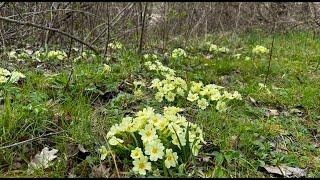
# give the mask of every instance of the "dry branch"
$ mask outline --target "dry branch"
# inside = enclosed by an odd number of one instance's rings
[[[23,25],[35,27],[45,30],[53,31],[68,37],[82,44],[87,46],[90,49],[96,53],[98,53],[98,50],[97,50],[92,46],[78,38],[65,32],[61,31],[57,29],[44,26],[43,26],[36,24],[28,22],[20,21],[0,16],[0,20],[3,20],[8,22],[15,23]]]

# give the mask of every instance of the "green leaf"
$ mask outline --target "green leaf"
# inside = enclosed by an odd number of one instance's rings
[[[219,178],[220,177],[225,177],[225,172],[223,168],[219,166],[217,166],[216,168],[215,166],[214,172],[214,176]]]
[[[221,153],[217,153],[215,159],[217,165],[221,165],[223,163],[224,159],[223,154]]]

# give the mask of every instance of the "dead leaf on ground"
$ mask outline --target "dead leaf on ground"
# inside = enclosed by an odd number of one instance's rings
[[[33,50],[29,49],[25,49],[24,51],[29,55],[32,55],[33,54]]]
[[[236,149],[238,146],[239,140],[239,136],[235,135],[234,135],[232,136],[231,137],[231,143],[232,147]]]
[[[70,173],[68,176],[68,178],[75,178],[78,177],[74,174]]]
[[[108,177],[110,169],[111,168],[106,168],[104,164],[100,164],[99,166],[94,166],[92,169],[92,173],[93,177],[98,178],[104,177]]]
[[[80,144],[79,143],[78,148],[82,153],[84,153],[88,152],[84,147],[84,146]]]
[[[267,116],[279,116],[279,114],[278,110],[274,109],[269,109],[266,113]]]
[[[293,114],[298,114],[296,115],[300,117],[304,114],[303,113],[301,110],[294,108],[290,110],[290,113]]]
[[[264,167],[268,173],[276,174],[279,175],[287,177],[302,177],[306,176],[306,171],[303,169],[298,168],[290,167],[283,165],[281,165],[277,167],[275,166],[264,166]]]
[[[249,96],[249,99],[252,104],[256,106],[257,106],[257,101],[253,98]]]
[[[56,154],[59,151],[55,149],[49,150],[49,148],[48,147],[44,147],[41,152],[35,155],[35,156],[31,161],[29,165],[29,169],[28,170],[32,172],[34,170],[32,169],[37,169],[42,167],[45,168],[49,167],[49,162],[53,160],[57,157]]]

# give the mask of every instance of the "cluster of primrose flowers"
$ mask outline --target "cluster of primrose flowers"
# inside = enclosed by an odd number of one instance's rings
[[[114,50],[122,49],[123,47],[123,45],[119,42],[112,42],[114,43],[110,43],[109,42],[108,47]]]
[[[104,64],[103,69],[103,73],[107,74],[111,72],[111,70],[112,70],[110,66],[106,64]]]
[[[12,83],[16,83],[19,79],[25,78],[25,75],[20,72],[16,71],[11,72],[6,69],[2,68],[0,68],[0,84],[8,82]]]
[[[187,56],[186,52],[182,49],[180,48],[176,48],[178,49],[174,49],[172,52],[171,58],[172,57],[174,59],[185,57],[187,57]]]
[[[9,57],[18,61],[22,61],[26,59],[29,59],[30,57],[30,56],[26,51],[26,49],[24,52],[18,53],[15,51],[11,51],[7,53]]]
[[[227,107],[226,105],[226,101],[231,100],[241,100],[242,98],[238,91],[233,92],[235,93],[230,93],[226,91],[220,92],[224,87],[213,84],[204,85],[201,81],[199,82],[191,82],[188,87],[188,83],[180,77],[175,77],[175,71],[165,66],[163,66],[161,62],[157,61],[153,63],[149,61],[144,64],[151,70],[155,70],[167,78],[161,80],[157,78],[152,80],[150,88],[154,88],[159,91],[155,94],[155,98],[158,102],[162,102],[164,98],[169,102],[173,102],[178,96],[185,97],[187,91],[190,86],[186,99],[191,102],[197,102],[197,106],[204,111],[210,104],[210,102],[216,102],[216,109],[220,112],[226,111]]]
[[[152,61],[147,61],[146,63],[145,61],[145,66],[146,66],[152,71],[157,71],[155,72],[159,73],[164,76],[167,75],[175,76],[173,75],[175,75],[175,71],[172,69],[163,65],[160,61],[150,62]]]
[[[67,54],[63,51],[58,50],[54,51],[44,52],[37,51],[33,54],[37,57],[35,58],[42,59],[48,58],[50,60],[56,59],[61,60],[65,59],[66,57],[67,59]]]
[[[123,118],[121,123],[113,125],[107,135],[108,142],[111,146],[111,148],[117,148],[126,149],[131,151],[131,157],[133,161],[133,172],[141,175],[145,175],[147,171],[151,171],[151,166],[162,167],[164,163],[166,168],[176,167],[188,159],[184,159],[183,157],[197,156],[202,145],[206,143],[203,138],[203,132],[197,125],[187,121],[185,117],[178,113],[184,110],[182,108],[170,106],[172,107],[164,107],[163,114],[156,113],[152,107],[148,107],[136,113],[134,117],[127,117]],[[103,145],[100,149],[101,159],[104,160],[108,153]],[[188,152],[187,156],[184,155]]]
[[[252,53],[257,54],[264,54],[269,52],[269,50],[263,46],[259,45],[256,46],[256,47],[252,49]]]
[[[76,62],[82,59],[89,59],[90,58],[95,59],[97,57],[96,54],[85,51],[83,51],[80,55],[74,58],[73,61]],[[72,49],[76,49],[74,50],[79,51],[78,49],[74,48]]]
[[[201,109],[204,110],[208,107],[210,102],[217,102],[216,105],[216,109],[220,112],[221,112],[225,111],[227,107],[226,105],[226,101],[235,99],[240,100],[242,99],[241,94],[239,94],[237,90],[233,93],[230,93],[224,90],[223,93],[221,92],[224,87],[213,84],[208,84],[204,86],[202,82],[201,81],[197,82],[192,81],[191,84],[190,90],[187,97],[187,100],[193,102],[197,102],[197,106]]]
[[[176,95],[182,96],[182,98],[185,94],[185,91],[187,91],[187,85],[186,81],[179,77],[177,77],[170,75],[166,75],[166,79],[164,79],[161,81],[157,78],[153,79],[151,83],[152,85],[149,87],[154,88],[155,88],[159,91],[155,94],[155,98],[158,102],[162,102],[164,97],[167,101],[172,102],[175,100]]]
[[[159,57],[155,54],[149,55],[151,54],[144,54],[143,57],[144,59],[149,60],[157,60],[158,58]]]
[[[220,92],[224,87],[213,84],[209,84],[204,86],[202,82],[196,82],[192,81],[186,99],[191,102],[197,102],[197,105],[200,109],[205,110],[209,106],[209,102],[216,102],[217,100],[216,109],[221,112],[226,111],[226,100],[231,100],[235,99],[240,100],[242,99],[241,95],[236,90],[233,94],[226,91]],[[178,94],[180,96],[185,98],[185,93],[188,89],[188,85],[187,85],[186,81],[179,77],[169,76],[171,75],[166,75],[166,79],[161,81],[157,78],[151,82],[151,88],[155,88],[159,91],[155,94],[155,98],[158,102],[162,102],[164,97],[168,102],[173,102]]]
[[[208,46],[209,44],[209,51],[211,52],[215,52],[228,53],[230,50],[228,48],[224,47],[218,47],[217,45],[209,43]]]

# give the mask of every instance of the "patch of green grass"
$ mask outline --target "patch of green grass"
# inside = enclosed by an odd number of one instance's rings
[[[188,119],[198,124],[203,128],[206,141],[219,148],[210,152],[211,161],[201,167],[195,167],[195,177],[202,176],[199,169],[208,177],[271,177],[263,169],[263,165],[276,165],[285,164],[292,167],[307,168],[307,177],[319,177],[320,164],[318,147],[320,110],[320,88],[319,64],[320,42],[307,32],[288,33],[284,35],[276,34],[273,55],[267,88],[261,88],[257,83],[264,83],[268,64],[268,55],[258,56],[252,54],[251,50],[258,44],[270,48],[271,36],[260,32],[253,32],[236,36],[227,36],[212,35],[207,41],[230,48],[230,53],[212,54],[205,49],[204,40],[191,41],[188,57],[175,61],[169,58],[167,66],[175,70],[177,75],[189,81],[201,81],[205,84],[213,83],[224,86],[228,91],[239,91],[244,101],[230,103],[226,113],[218,113],[212,107],[204,111],[187,109]],[[18,70],[26,74],[26,78],[20,85],[1,85],[2,99],[0,109],[0,119],[1,125],[0,138],[0,171],[3,177],[28,177],[33,176],[66,177],[71,174],[82,177],[93,177],[93,167],[100,164],[98,148],[105,143],[104,137],[112,125],[119,122],[122,118],[150,105],[159,110],[167,104],[165,102],[159,103],[155,100],[153,90],[144,89],[145,96],[140,100],[133,96],[133,80],[144,80],[149,83],[155,76],[142,65],[145,61],[130,49],[114,52],[111,60],[99,56],[90,60],[86,59],[76,62],[70,61],[43,62],[40,67],[33,66],[31,61],[9,65],[4,60],[0,66]],[[28,165],[32,157],[47,145],[59,150],[58,157],[47,170],[41,170],[32,175],[27,173]],[[53,132],[59,132],[58,134],[37,139],[10,147],[1,148]],[[123,171],[130,171],[131,165],[117,159],[119,168]],[[109,64],[112,70],[109,74],[103,75],[102,71],[104,62]],[[109,159],[106,163],[111,167],[110,176],[116,177],[113,160]],[[84,145],[89,153],[85,156],[79,153],[78,144]],[[268,109],[277,109],[279,115],[267,116]],[[291,109],[298,109],[302,114],[293,113]],[[241,53],[239,60],[231,55]],[[256,102],[252,102],[249,97],[253,98]],[[171,50],[178,45],[172,45]],[[246,60],[246,55],[252,59]],[[165,64],[162,56],[160,60]]]

